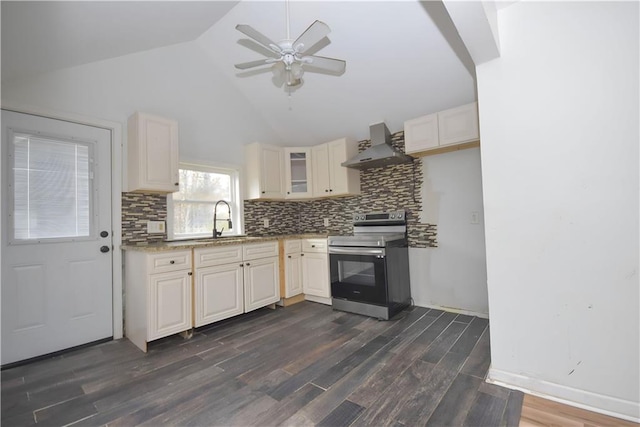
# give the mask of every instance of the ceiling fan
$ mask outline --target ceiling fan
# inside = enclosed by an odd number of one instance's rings
[[[318,20],[314,22],[295,40],[290,39],[289,12],[289,4],[287,0],[286,7],[287,38],[276,43],[247,24],[239,24],[235,28],[269,50],[272,55],[267,58],[234,65],[237,69],[244,70],[265,65],[283,67],[286,74],[286,85],[290,88],[298,86],[302,83],[302,78],[304,71],[311,71],[326,72],[337,75],[343,74],[346,68],[346,62],[343,60],[312,55],[304,55],[315,45],[328,35],[331,31],[327,24]]]

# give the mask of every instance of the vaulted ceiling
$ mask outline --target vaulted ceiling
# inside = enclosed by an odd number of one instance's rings
[[[292,1],[289,6],[291,37],[295,38],[317,19],[325,22],[332,30],[317,55],[342,59],[347,63],[346,72],[340,76],[306,72],[302,86],[290,93],[274,84],[270,67],[242,72],[234,68],[234,64],[263,58],[259,48],[234,28],[238,24],[248,24],[275,41],[286,38],[285,1],[272,1],[81,2],[2,2],[2,85],[12,80],[181,43],[195,43],[206,57],[218,76],[222,75],[252,110],[270,127],[280,140],[289,145],[310,145],[343,136],[367,139],[369,124],[385,121],[392,132],[402,130],[404,120],[474,101],[476,97],[473,63],[442,3],[438,1]]]

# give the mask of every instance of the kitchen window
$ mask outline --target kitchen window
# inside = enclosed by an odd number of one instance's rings
[[[218,203],[217,214],[217,231],[222,230],[222,236],[241,234],[242,228],[241,200],[239,192],[239,179],[240,173],[238,169],[233,168],[194,164],[180,163],[179,168],[180,191],[167,195],[167,204],[168,236],[169,240],[178,239],[212,237],[213,229],[214,207],[218,201],[223,200],[229,203],[231,210],[231,218],[229,218],[227,205],[223,203]],[[229,219],[232,219],[233,229],[228,229]]]

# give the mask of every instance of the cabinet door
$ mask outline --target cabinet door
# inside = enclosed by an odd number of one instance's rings
[[[438,122],[439,142],[440,146],[445,145],[456,144],[473,141],[479,139],[479,130],[478,123],[477,102],[446,110],[438,113]]]
[[[244,297],[245,303],[244,311],[248,312],[276,302],[280,300],[278,257],[271,257],[262,259],[254,260],[244,263]]]
[[[313,192],[314,197],[328,196],[331,183],[330,184],[329,165],[329,153],[327,144],[322,144],[317,146],[312,147],[312,160]]]
[[[283,178],[283,152],[280,147],[262,146],[261,167],[261,196],[267,198],[282,198],[284,193]]]
[[[438,114],[432,114],[409,120],[404,122],[405,142],[405,151],[409,154],[436,148],[439,146],[438,121]]]
[[[301,262],[302,258],[300,253],[291,253],[293,254],[286,255],[284,259],[285,263],[285,297],[289,298],[302,293],[302,275]]]
[[[258,143],[253,143],[245,146],[245,175],[246,195],[247,199],[284,199],[284,157],[282,147],[271,146]]]
[[[149,275],[148,318],[148,333],[147,341],[167,336],[190,329],[192,317],[191,306],[192,302],[191,293],[191,276],[188,270]]]
[[[330,183],[329,196],[339,196],[360,193],[360,171],[356,169],[343,167],[342,163],[353,157],[358,153],[357,142],[344,138],[327,143],[328,150]]]
[[[285,172],[286,198],[307,198],[312,196],[312,190],[311,153],[311,148],[285,148]]]
[[[329,268],[328,255],[320,253],[304,253],[302,261],[303,283],[303,292],[306,294],[329,298],[330,296]]]
[[[243,269],[240,263],[235,263],[224,265],[196,269],[195,288],[195,326],[198,327],[243,313]]]
[[[128,121],[128,134],[129,154],[128,165],[129,191],[141,191],[174,192],[179,190],[178,151],[178,126],[177,121],[141,113],[135,113]]]

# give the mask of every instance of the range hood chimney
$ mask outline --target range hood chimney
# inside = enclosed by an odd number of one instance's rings
[[[391,135],[385,123],[381,122],[370,126],[371,147],[359,153],[354,157],[340,164],[343,166],[358,169],[366,169],[370,168],[383,167],[388,165],[413,162],[413,158],[392,147],[391,142]]]

